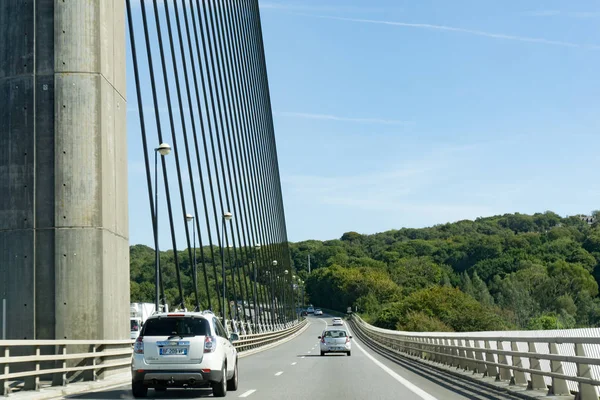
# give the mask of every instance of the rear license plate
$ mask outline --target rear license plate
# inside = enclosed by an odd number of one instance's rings
[[[185,348],[169,347],[165,347],[167,348],[160,348],[160,355],[187,355],[187,349]]]

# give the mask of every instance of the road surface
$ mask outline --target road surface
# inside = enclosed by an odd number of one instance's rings
[[[401,366],[372,351],[366,344],[354,337],[351,356],[333,354],[320,357],[318,337],[327,323],[331,323],[331,318],[327,316],[319,317],[309,316],[310,325],[301,335],[274,348],[239,359],[239,389],[235,392],[228,392],[227,398],[244,398],[260,400],[299,399],[297,400],[340,399],[348,400],[353,399],[384,400],[391,399],[414,400],[448,400],[501,399],[506,398],[499,394],[481,393],[479,390],[450,378],[441,378],[436,374],[424,369],[408,365]],[[133,399],[129,385],[94,392],[90,392],[66,397],[73,399]],[[159,394],[150,388],[147,398],[170,399],[212,397],[212,391],[208,389],[185,390],[173,389]]]

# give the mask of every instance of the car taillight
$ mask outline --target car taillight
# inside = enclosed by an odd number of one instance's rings
[[[141,336],[139,336],[136,341],[134,345],[134,353],[137,354],[144,354],[144,348],[143,337]]]
[[[325,339],[323,336],[321,339],[321,343],[325,343]]]
[[[215,351],[216,349],[217,342],[217,338],[213,336],[206,336],[205,340],[204,349],[204,353],[210,353]]]
[[[350,342],[350,338],[348,337],[346,337],[346,343],[349,343]]]

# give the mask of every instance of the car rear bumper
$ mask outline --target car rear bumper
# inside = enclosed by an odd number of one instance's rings
[[[183,371],[179,370],[145,370],[141,371],[132,371],[132,382],[143,382],[144,386],[151,387],[195,387],[204,386],[212,382],[220,382],[222,379],[222,371],[218,370],[212,370],[208,372],[196,370]]]
[[[321,345],[320,350],[325,353],[335,353],[337,352],[342,353],[346,353],[352,350],[351,349],[351,348],[347,346],[343,345],[326,345],[328,346]]]

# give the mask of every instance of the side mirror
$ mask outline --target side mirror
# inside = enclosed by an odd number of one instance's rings
[[[230,342],[232,342],[239,341],[240,339],[238,334],[236,333],[231,333],[230,338],[229,337]]]
[[[352,339],[352,336],[349,336],[349,339]]]
[[[319,336],[318,335],[318,339],[321,339],[323,337]]]

